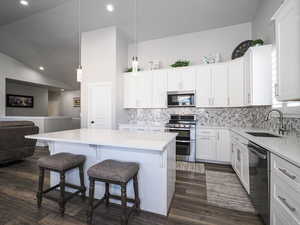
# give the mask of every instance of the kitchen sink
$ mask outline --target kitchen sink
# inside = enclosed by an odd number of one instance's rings
[[[269,133],[263,132],[246,132],[247,134],[258,137],[271,137],[276,138],[274,137],[278,138],[280,137],[280,136]]]

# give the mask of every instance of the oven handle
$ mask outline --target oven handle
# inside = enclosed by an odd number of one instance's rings
[[[187,141],[176,140],[176,142],[181,143],[195,143],[195,140]]]
[[[189,131],[192,129],[184,128],[166,128],[167,132],[169,130],[178,130]]]

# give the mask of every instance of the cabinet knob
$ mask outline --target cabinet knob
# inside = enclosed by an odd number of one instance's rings
[[[94,124],[96,122],[92,121],[91,120],[91,124]]]

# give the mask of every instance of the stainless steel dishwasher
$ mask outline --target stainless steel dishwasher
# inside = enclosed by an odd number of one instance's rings
[[[263,221],[266,225],[270,225],[270,168],[269,164],[270,160],[270,155],[269,151],[256,144],[250,141],[248,145],[249,155],[249,162],[250,184],[250,198],[257,212],[261,217]]]

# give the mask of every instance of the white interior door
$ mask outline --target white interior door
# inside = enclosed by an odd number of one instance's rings
[[[95,84],[89,84],[88,87],[88,128],[108,129],[112,129],[113,124],[112,117],[112,84],[110,83],[99,83]]]

